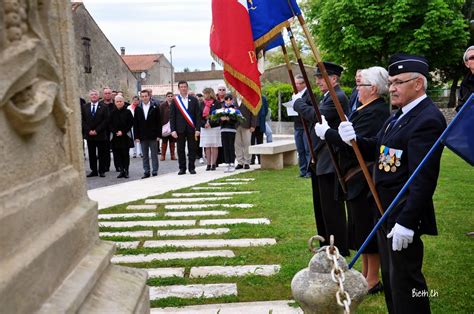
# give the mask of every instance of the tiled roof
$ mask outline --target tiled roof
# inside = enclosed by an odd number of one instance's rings
[[[122,55],[122,57],[124,61],[133,73],[134,72],[148,70],[154,66],[163,55],[164,54],[145,54],[141,55]]]
[[[175,81],[182,81],[180,80],[189,81],[212,80],[222,80],[223,78],[223,70],[208,70],[210,71],[206,71],[184,72],[175,72]]]

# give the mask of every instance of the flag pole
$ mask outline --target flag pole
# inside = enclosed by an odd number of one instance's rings
[[[362,245],[350,263],[348,268],[352,268],[355,263],[362,253],[377,231],[387,218],[390,213],[402,197],[414,179],[419,173],[426,162],[442,142],[452,127],[459,118],[462,112],[467,108],[467,104],[474,98],[474,93],[468,100],[458,113],[453,119],[428,152],[409,178],[385,212],[379,220]]]
[[[287,24],[286,28],[294,51],[306,85],[307,86],[307,90],[314,108],[318,122],[322,122],[321,114],[317,104],[315,96],[311,88],[310,82],[308,77],[300,54],[297,46],[296,41],[293,35],[293,33],[289,24]],[[338,165],[334,149],[330,143],[326,142],[331,159],[332,163],[333,164],[341,187],[345,195],[347,193],[347,189],[339,165]],[[312,146],[310,150],[313,150]],[[337,95],[336,98],[337,101]]]
[[[292,83],[293,90],[296,95],[298,92],[295,81],[289,58],[285,45],[281,45],[281,47],[284,57],[291,83]],[[310,149],[310,153],[311,157],[310,166],[314,169],[316,159],[314,154],[313,145],[309,130],[308,129],[306,121],[301,116],[300,118],[303,125],[304,131],[307,138]]]
[[[342,121],[347,121],[346,117],[341,104],[338,98],[334,88],[330,82],[329,77],[326,70],[323,62],[319,52],[315,45],[314,41],[310,35],[304,19],[301,14],[297,16],[298,20],[303,29],[305,35],[318,64],[321,73],[329,89],[330,95],[334,103],[340,119]],[[367,182],[370,190],[373,196],[378,209],[381,215],[383,215],[384,211],[378,194],[373,181],[366,164],[364,159],[357,144],[356,140],[351,140],[351,144],[362,171]],[[293,11],[293,9],[290,2],[289,4]]]

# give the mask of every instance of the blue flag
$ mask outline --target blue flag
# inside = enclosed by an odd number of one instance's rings
[[[264,51],[268,51],[274,48],[279,47],[283,45],[284,45],[284,41],[283,37],[280,32],[280,35],[277,35],[277,37],[271,41],[265,46]]]
[[[248,0],[247,2],[255,46],[257,50],[275,38],[279,34],[281,34],[282,28],[286,26],[287,21],[294,16],[302,14],[295,0]]]
[[[474,94],[471,94],[470,98],[466,102],[451,123],[451,126],[443,138],[442,143],[471,165],[474,166]]]

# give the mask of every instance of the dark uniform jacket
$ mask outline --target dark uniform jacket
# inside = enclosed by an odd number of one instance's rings
[[[112,148],[129,148],[132,141],[131,137],[129,137],[127,133],[130,131],[133,126],[134,120],[133,116],[130,110],[126,109],[125,106],[120,109],[114,108],[116,109],[112,111],[109,122],[110,130],[113,134],[112,143]],[[122,131],[122,136],[118,136],[115,134],[119,131]]]
[[[460,85],[458,101],[458,106],[456,107],[456,111],[459,111],[464,104],[470,96],[474,91],[474,76],[470,71],[464,78]]]
[[[155,140],[162,136],[162,129],[160,109],[158,105],[155,104],[150,101],[150,106],[146,120],[144,112],[143,105],[141,102],[135,109],[134,122],[134,131],[135,139],[144,140]]]
[[[374,177],[376,187],[385,211],[390,204],[446,127],[445,118],[430,98],[426,98],[389,128],[391,117],[387,120],[375,138],[356,137],[361,151],[376,160]],[[437,234],[437,230],[432,196],[435,190],[439,173],[442,148],[441,146],[426,163],[410,185],[402,201],[390,214],[387,220],[387,230],[391,230],[395,223],[415,231],[416,234]],[[400,164],[394,172],[379,168],[379,160],[382,146],[402,151]]]
[[[177,108],[178,104],[176,102],[176,96],[170,108],[170,127],[172,132],[175,131],[178,133],[190,133],[194,134],[197,129],[198,132],[201,124],[201,115],[199,103],[198,98],[188,95],[188,107],[187,111],[193,122],[195,127],[194,128],[189,125],[182,114],[179,108]]]
[[[81,107],[82,119],[82,126],[83,136],[86,140],[99,141],[103,141],[107,140],[108,131],[108,125],[109,113],[108,108],[99,102],[96,107],[96,111],[94,116],[92,116],[91,109],[91,104],[90,102]],[[94,129],[98,134],[94,136],[90,136],[88,132]]]
[[[326,143],[325,141],[320,140],[314,141],[316,137],[314,130],[314,124],[318,121],[316,117],[316,113],[313,106],[308,102],[303,101],[303,99],[299,99],[295,101],[294,108],[305,120],[309,121],[313,124],[311,127],[311,138],[313,139],[313,145],[317,145],[315,150],[317,162],[316,167],[316,174],[319,175],[327,174],[335,172]],[[336,129],[341,122],[334,104],[328,92],[323,98],[319,105],[319,109],[322,115],[324,115],[330,127]],[[348,100],[343,90],[337,84],[334,88],[345,113],[348,114]]]
[[[357,173],[347,181],[347,199],[350,200],[358,196],[367,184],[364,176],[361,170],[355,154],[352,148],[342,141],[337,129],[329,129],[325,134],[325,140],[334,146],[338,148],[338,157],[342,173],[345,177],[348,173]],[[389,116],[390,116],[390,105],[386,103],[383,98],[378,98],[373,101],[367,106],[358,111],[355,111],[349,115],[348,120],[352,123],[357,135],[363,137],[372,137],[376,136]],[[368,167],[370,171],[372,167]],[[374,158],[369,159],[373,161]]]

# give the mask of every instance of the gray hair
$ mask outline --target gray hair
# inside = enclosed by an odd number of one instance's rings
[[[115,102],[116,100],[120,100],[124,101],[125,100],[123,96],[119,95],[116,95],[115,98]]]
[[[370,84],[371,86],[375,86],[377,90],[377,95],[381,96],[387,94],[388,94],[388,73],[386,69],[378,66],[374,66],[369,68],[361,70],[360,74],[361,76],[361,81],[366,84]]]
[[[302,74],[298,74],[294,76],[294,79],[297,80],[304,80],[304,78]]]
[[[426,92],[428,85],[428,83],[427,78],[423,75],[419,73],[415,72],[413,72],[411,76],[412,78],[416,78],[421,77],[423,80],[423,87]]]
[[[93,94],[95,94],[99,95],[99,92],[97,90],[93,89],[92,88],[89,92],[89,96]]]
[[[469,61],[467,59],[467,54],[470,50],[474,50],[474,45],[469,47],[468,47],[465,52],[463,56],[463,60],[465,61]]]

